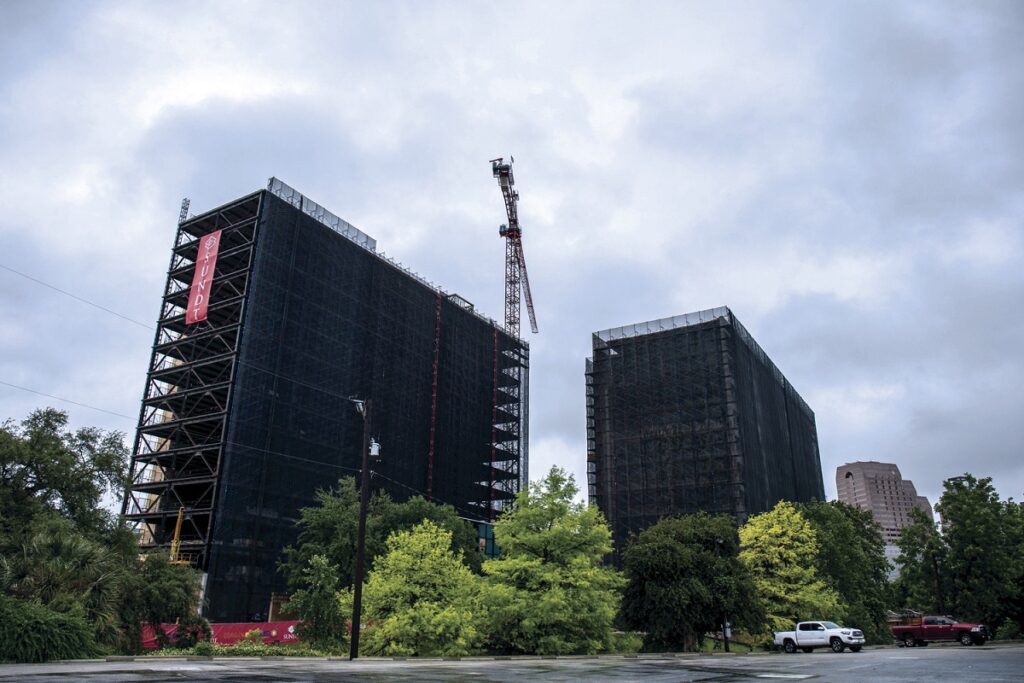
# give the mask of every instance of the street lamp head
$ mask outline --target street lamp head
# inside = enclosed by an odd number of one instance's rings
[[[348,400],[355,404],[355,407],[360,416],[365,418],[366,414],[365,411],[366,409],[364,400],[349,397]]]

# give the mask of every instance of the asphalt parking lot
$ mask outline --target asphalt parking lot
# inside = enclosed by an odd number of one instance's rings
[[[466,658],[459,660],[423,659],[361,659],[357,661],[305,658],[256,659],[252,658],[217,658],[210,660],[143,658],[126,661],[89,661],[27,665],[0,665],[0,681],[54,682],[59,681],[175,681],[254,681],[261,682],[338,681],[375,682],[408,681],[446,682],[491,681],[520,683],[525,680],[562,681],[643,681],[647,683],[705,681],[718,683],[775,680],[812,680],[856,683],[900,681],[1021,681],[1024,670],[1024,645],[991,645],[982,647],[870,648],[859,653],[819,651],[810,654],[706,655],[643,655],[631,658],[614,656],[559,658]]]

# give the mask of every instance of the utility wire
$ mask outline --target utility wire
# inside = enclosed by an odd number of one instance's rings
[[[0,380],[0,384],[27,392],[65,402],[90,409],[129,420],[135,421],[135,418],[112,411],[58,396],[42,392],[32,389]]]
[[[0,263],[0,267],[34,282],[70,297],[76,300],[99,309],[127,321],[150,330],[156,330],[155,326],[138,321],[89,300],[66,291],[49,283],[16,270]],[[302,386],[319,391],[330,396],[351,401],[352,397],[328,390],[300,380],[277,373],[268,369],[240,359],[236,357],[236,363],[247,366],[259,371]],[[53,396],[22,387],[15,387],[38,394],[92,408],[92,406]],[[98,408],[93,408],[105,412],[111,412]],[[126,416],[116,414],[122,417]]]
[[[98,304],[81,297],[43,281],[21,272],[4,264],[0,263],[0,267],[10,272],[43,286],[75,299],[81,302],[99,309],[123,319],[134,324],[150,330],[155,329],[151,325],[141,322]]]

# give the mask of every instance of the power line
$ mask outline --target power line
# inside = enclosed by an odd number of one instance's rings
[[[99,309],[123,319],[134,324],[150,330],[154,329],[151,325],[141,322],[110,309],[43,281],[0,263],[0,267],[10,272],[43,286],[75,299],[81,302]]]
[[[140,322],[89,300],[66,291],[46,282],[11,268],[1,263],[0,267],[46,287],[118,317],[122,319],[150,330],[156,330],[155,326]],[[294,378],[286,376],[236,357],[236,363],[247,366],[264,373],[323,393],[340,399],[351,400],[351,396],[340,394]]]
[[[0,380],[0,384],[27,392],[83,407],[133,421],[135,418],[112,411],[69,399],[50,394]]]

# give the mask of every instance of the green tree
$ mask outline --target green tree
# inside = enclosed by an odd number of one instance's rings
[[[361,650],[370,655],[407,656],[457,656],[471,654],[482,642],[476,609],[479,577],[473,574],[459,555],[452,551],[452,532],[427,519],[408,531],[399,531],[388,537],[386,553],[380,557],[369,575],[364,591],[366,631]]]
[[[894,587],[903,605],[929,613],[947,614],[945,569],[947,554],[947,548],[934,523],[920,510],[910,509],[911,523],[903,528],[897,541],[900,552],[895,561],[900,573]]]
[[[902,530],[899,542],[901,552],[897,559],[900,575],[897,586],[904,605],[930,612],[949,613],[966,620],[983,622],[993,628],[1005,626],[1009,631],[1024,618],[1024,519],[1020,505],[1012,501],[1001,501],[989,478],[978,479],[969,474],[945,481],[943,493],[935,509],[943,521],[938,526],[916,511],[911,511],[915,522]]]
[[[300,637],[332,649],[342,649],[348,640],[347,624],[338,595],[340,589],[336,567],[332,567],[324,555],[315,555],[306,570],[302,581],[307,587],[294,592],[289,601],[289,609],[295,611],[303,621],[298,630]]]
[[[50,612],[66,617],[72,623],[86,623],[92,631],[91,638],[107,648],[135,652],[140,648],[140,623],[171,621],[196,613],[199,588],[198,574],[187,568],[168,564],[166,555],[156,554],[140,559],[136,538],[127,527],[102,505],[104,500],[119,500],[127,482],[127,453],[121,433],[89,428],[70,431],[65,412],[49,408],[35,411],[18,425],[9,420],[0,427],[0,590],[21,604],[32,603],[46,609],[34,612],[33,618],[44,629]]]
[[[488,610],[490,645],[499,651],[544,654],[590,653],[608,649],[624,580],[618,572],[601,566],[602,558],[612,550],[611,534],[598,508],[573,501],[578,491],[573,477],[554,466],[545,478],[517,495],[514,507],[502,515],[495,524],[495,539],[502,552],[500,559],[485,561],[483,568],[486,579],[482,603]]]
[[[359,504],[359,494],[354,477],[340,479],[336,488],[316,492],[316,505],[301,509],[297,524],[300,530],[296,545],[285,549],[280,569],[293,590],[308,587],[306,571],[313,557],[319,555],[325,557],[330,565],[336,568],[340,587],[351,586],[353,581]],[[396,531],[409,529],[427,518],[452,532],[452,551],[463,551],[463,558],[478,571],[481,562],[476,532],[471,523],[459,518],[453,507],[430,502],[418,496],[397,504],[384,492],[376,491],[371,495],[368,513],[366,544],[366,566],[372,568],[374,559],[384,551],[386,539]]]
[[[816,568],[820,547],[814,529],[809,522],[791,502],[780,501],[772,510],[752,517],[739,530],[741,549],[739,557],[753,577],[759,593],[765,602],[770,630],[792,630],[795,621],[808,618],[841,620],[844,611],[839,594],[822,579]],[[771,635],[767,630],[763,636],[766,643]]]
[[[128,452],[120,432],[108,432],[94,428],[82,428],[73,432],[67,429],[67,413],[51,408],[33,411],[19,426],[9,419],[0,426],[0,553],[15,552],[49,520],[65,519],[72,523],[76,531],[97,540],[111,532],[116,525],[116,518],[100,504],[105,496],[119,501],[125,487]]]
[[[942,520],[942,534],[946,549],[946,574],[950,605],[957,617],[980,621],[994,627],[1002,623],[1010,607],[1019,599],[1017,580],[1020,566],[1019,546],[1015,546],[1016,535],[1015,522],[1009,508],[1000,499],[989,478],[978,479],[967,473],[963,477],[945,481],[943,494],[936,508]]]
[[[886,620],[886,608],[891,604],[892,594],[888,580],[888,565],[885,555],[885,544],[880,527],[869,512],[838,501],[806,503],[798,508],[813,526],[819,546],[816,566],[819,574],[839,595],[842,603],[846,605],[845,616],[849,625],[863,630],[870,643],[884,643],[892,641]]]
[[[764,612],[753,581],[738,558],[738,540],[735,524],[730,516],[701,513],[664,519],[644,530],[632,541],[623,554],[624,572],[628,582],[624,591],[622,610],[623,620],[628,627],[645,633],[645,649],[694,650],[700,645],[706,632],[718,630],[726,617],[734,626],[753,632],[760,631],[764,625]]]
[[[154,626],[159,640],[164,641],[163,632],[157,627],[163,623],[173,623],[181,619],[187,619],[198,613],[199,603],[200,578],[197,571],[189,567],[171,563],[166,553],[152,552],[135,561],[124,582],[120,607],[120,614],[126,641],[124,649],[131,652],[138,652],[141,647],[140,625],[144,623]]]
[[[388,505],[383,505],[378,515],[368,520],[368,532],[372,533],[379,551],[385,549],[387,539],[397,531],[408,530],[425,521],[431,521],[437,526],[450,532],[452,552],[462,557],[462,561],[475,573],[480,574],[484,554],[479,551],[478,532],[473,524],[459,517],[454,507],[429,501],[421,496],[415,496],[400,503],[392,502]]]
[[[1007,601],[1005,617],[1001,626],[1005,629],[1003,633],[1016,633],[1018,638],[1024,629],[1024,504],[1015,502],[1011,499],[1005,503],[1005,514],[1007,537],[1007,544],[1010,549],[1011,565],[1009,569],[1014,587],[1014,597]]]

